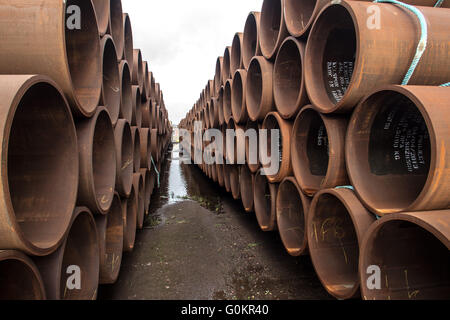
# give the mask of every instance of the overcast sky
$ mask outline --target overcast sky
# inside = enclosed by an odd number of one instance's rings
[[[245,22],[249,12],[261,10],[263,0],[122,0],[123,11],[129,13],[133,29],[134,47],[142,50],[143,59],[149,61],[149,68],[153,72],[163,91],[165,103],[168,110],[170,119],[174,124],[178,124],[196,101],[209,79],[213,79],[217,57],[222,56],[226,46],[230,46],[235,33],[243,31]]]

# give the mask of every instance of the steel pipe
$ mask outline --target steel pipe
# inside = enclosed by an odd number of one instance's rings
[[[257,220],[261,230],[266,232],[271,231],[277,230],[277,226],[276,203],[279,184],[270,184],[265,175],[264,175],[262,170],[257,170],[259,171],[255,174],[254,183],[253,195],[254,203],[254,208]]]
[[[274,59],[277,51],[283,41],[288,35],[284,18],[285,0],[264,0],[261,11],[259,40],[262,54],[267,59]]]
[[[142,127],[145,128],[151,128],[152,126],[152,110],[151,112],[152,104],[156,103],[153,100],[149,99],[148,100],[144,102],[141,104],[142,112]]]
[[[47,299],[52,300],[94,300],[97,298],[99,279],[99,260],[100,262],[99,243],[96,225],[94,218],[89,209],[83,207],[79,207],[75,209],[68,231],[62,244],[55,252],[48,256],[42,257],[37,257],[33,259],[42,276],[45,288]],[[69,289],[67,285],[72,283],[70,279],[74,274],[73,266],[78,266],[81,278],[80,289]]]
[[[242,166],[236,165],[230,165],[228,169],[230,183],[231,191],[232,196],[234,200],[238,200],[241,198],[240,191],[240,167]]]
[[[56,83],[46,76],[0,75],[0,121],[2,148],[1,157],[1,167],[2,185],[0,195],[0,249],[16,249],[31,255],[43,256],[55,251],[61,243],[69,225],[72,213],[76,203],[79,170],[77,140],[74,122],[66,99]]]
[[[346,116],[338,115],[325,115],[320,113],[311,106],[306,106],[300,113],[296,119],[292,133],[291,150],[292,166],[295,177],[302,191],[309,196],[313,196],[316,193],[321,190],[349,184],[345,159],[345,136],[347,131],[348,119]]]
[[[225,85],[227,81],[227,80],[231,78],[231,52],[232,48],[230,47],[226,47],[224,52],[223,59],[222,79],[223,86],[224,85]]]
[[[110,11],[110,0],[92,0],[92,3],[94,7],[96,18],[97,18],[98,30],[100,36],[104,36],[106,34],[108,30]]]
[[[114,190],[116,179],[116,160],[115,139],[114,130],[108,113],[105,108],[99,107],[97,113],[90,119],[80,121],[76,124],[78,140],[80,169],[78,195],[78,205],[88,207],[93,214],[97,214],[106,215],[110,208],[114,197]]]
[[[35,300],[45,300],[46,296],[43,282],[38,270],[34,263],[24,254],[18,251],[10,251],[0,250],[0,301]]]
[[[143,102],[147,101],[150,97],[150,79],[149,75],[148,62],[146,61],[141,62],[143,63],[142,70],[143,68],[143,79],[144,77],[143,85],[143,89],[141,92],[141,97]]]
[[[136,86],[139,86],[140,91],[144,90],[143,89],[144,77],[143,71],[144,73],[142,62],[142,57],[141,50],[139,49],[133,49],[133,63],[132,80],[132,84]]]
[[[100,98],[102,82],[101,59],[99,36],[97,22],[93,6],[91,1],[78,0],[58,1],[38,0],[34,1],[24,0],[15,0],[12,6],[10,0],[0,0],[0,40],[2,44],[0,48],[0,69],[2,74],[38,74],[50,76],[61,88],[68,100],[73,113],[80,117],[89,117],[94,114]],[[81,15],[81,29],[74,29],[66,28],[66,10],[73,5],[79,6]]]
[[[291,157],[291,139],[293,125],[292,123],[281,118],[281,116],[276,112],[271,112],[266,117],[262,125],[262,129],[267,130],[267,156],[271,157],[271,147],[274,142],[272,139],[272,130],[279,130],[279,169],[276,174],[267,176],[270,183],[279,183],[285,178],[290,176],[293,174]],[[263,159],[265,155],[261,154],[262,150],[260,150],[260,159]],[[263,168],[267,168],[269,165],[262,163]]]
[[[105,106],[110,115],[113,126],[116,124],[119,117],[121,100],[121,80],[117,60],[115,45],[112,39],[108,34],[101,39],[101,49],[102,71],[103,76],[102,93],[100,101],[100,105]]]
[[[246,102],[246,97],[247,73],[244,69],[240,69],[235,72],[233,78],[231,94],[231,104],[232,114],[233,118],[236,123],[246,123],[248,119],[247,107]]]
[[[134,248],[135,244],[136,235],[137,217],[137,209],[135,200],[136,196],[135,195],[134,186],[132,186],[131,192],[129,198],[121,198],[122,212],[122,216],[124,233],[124,237],[123,248],[124,252],[132,252]]]
[[[259,131],[260,127],[258,123],[252,121],[248,121],[244,132],[249,133],[251,129],[255,132],[257,140],[255,145],[253,142],[251,146],[250,145],[251,142],[249,136],[245,136],[245,152],[246,162],[249,168],[252,173],[256,173],[260,168],[259,155]],[[253,150],[255,150],[256,154],[253,153]]]
[[[219,126],[221,126],[225,123],[224,110],[223,106],[224,90],[224,86],[221,86],[219,90],[217,101],[217,108],[218,112]]]
[[[263,57],[254,57],[251,61],[248,70],[246,88],[246,98],[247,110],[249,117],[252,121],[260,121],[262,122],[268,113],[275,110],[273,94],[273,64]]]
[[[214,79],[215,91],[215,95],[213,96],[217,96],[221,87],[223,84],[222,72],[223,68],[223,57],[218,57],[216,63],[215,75]]]
[[[121,266],[123,250],[124,230],[122,211],[122,204],[119,195],[115,192],[111,208],[107,215],[95,217],[98,234],[100,253],[100,269],[99,284],[114,284],[118,278]]]
[[[450,173],[447,169],[450,156],[450,132],[448,124],[450,112],[447,106],[450,98],[450,88],[442,87],[412,86],[390,86],[380,89],[369,95],[358,107],[355,111],[348,129],[346,153],[346,158],[350,179],[363,203],[372,211],[381,216],[386,214],[398,212],[419,211],[450,208]]]
[[[150,169],[151,169],[152,165],[151,159],[152,139],[151,133],[150,129],[144,128],[140,130],[140,152],[139,156],[140,158],[141,168]]]
[[[223,105],[224,119],[226,124],[228,124],[232,118],[232,83],[233,83],[232,79],[228,79],[225,84],[224,88],[223,101]]]
[[[116,185],[115,189],[122,197],[128,197],[131,191],[132,182],[132,178],[134,170],[134,162],[133,158],[134,152],[134,146],[132,138],[131,128],[127,120],[119,119],[115,128],[116,170]]]
[[[340,300],[356,298],[360,297],[360,288],[359,265],[360,247],[369,228],[376,220],[375,216],[366,210],[352,190],[344,188],[340,189],[329,189],[320,191],[313,199],[308,215],[307,225],[309,250],[314,267],[319,278],[324,287],[331,295]]]
[[[260,12],[250,12],[246,21],[243,34],[242,53],[242,59],[243,67],[248,70],[251,60],[254,56],[258,56],[262,55],[260,47],[259,39],[260,27]]]
[[[223,164],[216,164],[217,179],[218,181],[219,186],[224,187],[225,187],[224,173]]]
[[[120,107],[119,118],[124,119],[131,123],[133,110],[132,96],[131,73],[127,61],[124,60],[119,63],[119,71],[120,89],[121,87],[120,94]]]
[[[300,256],[308,253],[307,222],[311,199],[305,196],[298,185],[294,177],[288,177],[279,185],[276,203],[277,221],[278,228],[283,244],[287,251],[292,256]]]
[[[240,168],[240,188],[241,198],[245,211],[249,213],[254,211],[254,197],[253,193],[255,180],[255,175],[251,173],[247,165],[242,165]]]
[[[143,168],[139,170],[143,178],[144,184],[145,195],[144,198],[144,207],[145,215],[146,217],[149,213],[151,200],[152,191],[151,178],[151,171]]]
[[[132,120],[131,125],[140,128],[142,127],[142,107],[141,96],[141,92],[138,86],[133,85],[132,88]]]
[[[301,109],[301,108],[309,103],[305,85],[305,77],[303,64],[305,51],[305,44],[292,37],[288,37],[282,44],[276,58],[273,71],[273,83],[274,99],[277,110],[284,119],[289,119],[295,117]]]
[[[212,98],[209,104],[209,123],[211,128],[217,128],[219,124],[219,110],[218,101],[216,98]]]
[[[125,45],[123,20],[122,1],[120,0],[110,0],[110,14],[109,25],[110,33],[113,39],[116,46],[116,53],[118,61],[122,60],[124,53],[124,45]]]
[[[142,230],[144,226],[145,212],[145,189],[143,177],[141,173],[139,172],[140,173],[135,173],[133,176],[133,184],[135,191],[135,198],[134,200],[136,204],[137,212],[137,229]]]
[[[344,113],[352,110],[362,98],[380,86],[391,84],[401,84],[407,73],[417,49],[419,36],[421,32],[415,15],[402,7],[390,4],[378,4],[362,1],[343,1],[327,5],[321,12],[312,28],[307,45],[305,59],[306,86],[312,103],[323,113],[340,112]],[[410,85],[429,85],[438,86],[448,81],[450,67],[449,50],[443,49],[448,43],[448,34],[446,30],[450,29],[450,10],[424,7],[419,8],[428,22],[428,45],[409,82]],[[367,13],[370,8],[378,8],[383,20],[379,32],[367,27]]]
[[[123,59],[126,60],[130,69],[130,77],[132,77],[132,71],[134,63],[133,50],[134,49],[133,44],[133,37],[131,21],[129,16],[128,13],[123,13],[123,19],[124,41],[124,54]]]
[[[243,48],[243,34],[239,32],[235,34],[232,43],[230,61],[230,72],[231,76],[233,76],[237,70],[242,69],[243,67],[242,46]]]
[[[222,169],[223,169],[224,182],[224,186],[227,193],[231,193],[232,189],[231,190],[230,173],[230,169],[231,165],[224,164]]]
[[[450,210],[408,213],[399,213],[387,216],[373,224],[367,233],[362,245],[359,268],[360,270],[362,295],[364,299],[371,300],[450,300],[450,279],[449,275],[450,265]],[[374,285],[373,274],[374,266],[379,268],[380,290],[371,290],[370,286]]]
[[[141,167],[141,140],[140,129],[137,127],[131,127],[132,140],[133,150],[133,173],[137,173]]]

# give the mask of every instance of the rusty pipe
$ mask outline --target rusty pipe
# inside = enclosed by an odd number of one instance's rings
[[[152,110],[152,106],[155,102],[153,100],[149,99],[148,100],[142,103],[142,127],[145,128],[151,128],[152,126],[152,113],[151,108]]]
[[[88,208],[78,206],[75,210],[66,235],[64,240],[60,247],[53,253],[49,256],[32,258],[34,261],[42,276],[45,287],[47,299],[52,300],[95,300],[97,297],[97,293],[99,281],[99,260],[100,262],[99,243],[96,225],[94,218]],[[76,266],[80,268],[81,276],[81,289],[70,290],[67,286],[69,279],[73,274],[72,266]]]
[[[224,86],[221,86],[219,90],[217,101],[218,118],[219,126],[222,126],[225,122],[223,104],[224,90]]]
[[[228,169],[229,178],[230,182],[231,193],[234,200],[238,200],[241,198],[240,191],[240,166],[238,165],[230,165]]]
[[[115,45],[112,39],[108,34],[101,39],[101,49],[102,71],[103,76],[102,93],[100,101],[100,105],[105,106],[110,115],[113,126],[116,124],[119,117],[121,100],[121,83],[118,66]]]
[[[255,175],[254,187],[253,192],[254,205],[254,209],[258,223],[262,231],[268,232],[269,231],[273,231],[277,229],[276,204],[277,194],[279,185],[269,183],[266,176],[262,174],[262,170],[258,170],[258,171]]]
[[[260,22],[260,32],[259,36],[261,51],[263,55],[266,59],[274,59],[277,52],[282,42],[288,35],[288,30],[287,32],[284,16],[285,4],[285,0],[264,0],[261,11]]]
[[[135,244],[136,235],[137,217],[137,208],[135,200],[136,196],[135,195],[134,186],[132,186],[131,192],[129,198],[121,198],[122,212],[122,216],[124,232],[124,237],[123,248],[124,252],[132,252],[134,248]]]
[[[294,177],[286,177],[279,186],[276,203],[277,221],[278,228],[284,247],[291,256],[300,256],[308,253],[307,226],[307,222],[311,199],[304,195]]]
[[[450,88],[421,86],[388,86],[379,89],[362,101],[355,111],[349,125],[346,144],[346,160],[350,179],[363,203],[374,213],[381,215],[398,212],[421,211],[450,208],[450,172],[447,170],[450,156],[450,132],[448,123],[450,112],[447,106],[450,98]]]
[[[242,51],[242,61],[244,69],[248,70],[251,60],[254,56],[258,56],[262,55],[260,47],[259,39],[260,27],[260,12],[250,12],[247,18],[245,25],[243,34]]]
[[[225,138],[227,142],[225,143],[226,147],[226,159],[229,164],[238,164],[237,162],[241,161],[245,161],[245,127],[241,125],[236,124],[233,119],[230,119],[226,131],[226,135],[228,136],[228,130],[232,130],[232,133],[235,133],[235,136],[232,136],[234,143],[230,144],[231,141],[227,141],[228,137]],[[243,163],[238,163],[241,164]]]
[[[270,183],[279,183],[285,178],[290,176],[293,174],[291,157],[291,152],[292,130],[293,126],[292,122],[285,120],[276,112],[271,112],[266,117],[262,125],[262,129],[267,131],[267,151],[269,158],[271,155],[271,145],[276,141],[272,141],[272,130],[279,130],[279,156],[280,166],[278,171],[276,174],[267,176]],[[260,160],[266,155],[261,154],[262,150],[260,150]],[[266,168],[270,165],[262,165]]]
[[[249,136],[245,136],[245,152],[246,162],[249,168],[249,169],[252,173],[256,173],[259,169],[260,168],[259,155],[259,133],[260,125],[256,122],[249,120],[245,128],[245,132],[248,133],[253,129],[256,134],[256,139],[257,137],[256,145],[254,144],[250,145],[251,142]],[[253,154],[253,147],[255,148],[256,154]]]
[[[225,85],[227,81],[227,80],[231,78],[231,52],[232,48],[229,46],[228,45],[225,49],[223,57],[223,62],[222,77],[222,81],[223,85]]]
[[[341,300],[356,298],[360,297],[359,259],[360,253],[360,247],[369,228],[376,220],[375,216],[366,210],[352,190],[343,188],[341,189],[329,189],[320,191],[313,199],[308,215],[307,223],[309,251],[316,272],[324,288],[334,297]]]
[[[142,61],[142,57],[141,50],[139,49],[133,49],[133,63],[132,80],[132,84],[136,86],[139,86],[140,92],[143,90],[144,76],[143,72],[144,73]]]
[[[143,65],[142,67],[143,71],[143,75],[144,79],[143,84],[143,89],[141,92],[141,96],[142,102],[143,102],[147,101],[150,97],[150,78],[149,74],[148,63],[147,61],[143,61],[142,63]]]
[[[249,117],[252,121],[263,121],[266,115],[270,112],[275,110],[273,94],[273,64],[264,58],[259,56],[253,58],[250,63],[247,75],[246,92],[246,98],[247,110]]]
[[[134,173],[138,172],[141,167],[141,140],[140,129],[137,127],[132,126],[134,127],[131,127],[132,140],[133,150],[133,173]]]
[[[78,0],[60,1],[36,0],[37,1],[19,0],[15,1],[13,6],[9,0],[0,0],[0,37],[2,45],[0,49],[0,69],[2,74],[40,74],[49,76],[59,85],[67,98],[74,115],[81,117],[89,117],[93,115],[98,105],[101,93],[102,80],[100,43],[97,22],[94,9],[91,1]],[[71,5],[76,5],[80,8],[81,16],[81,29],[72,30],[66,27],[66,11]]]
[[[305,44],[292,37],[288,37],[282,44],[276,58],[273,71],[273,83],[274,99],[277,110],[284,119],[289,119],[295,117],[301,109],[301,108],[309,103],[309,99],[307,95],[305,84],[305,76],[303,64],[305,51]]]
[[[132,118],[131,125],[140,128],[142,127],[142,111],[141,92],[139,86],[133,85],[132,88]]]
[[[124,52],[124,43],[125,41],[124,36],[123,17],[122,4],[121,0],[110,0],[110,14],[109,25],[110,33],[113,39],[116,46],[116,53],[118,61],[122,60]]]
[[[46,76],[0,75],[0,121],[2,148],[2,160],[1,164],[2,184],[0,195],[0,249],[16,249],[31,255],[45,256],[56,250],[62,241],[69,224],[76,200],[79,170],[77,140],[74,122],[66,99],[56,83]]]
[[[348,117],[341,115],[325,115],[320,113],[311,106],[305,106],[297,117],[292,132],[291,150],[292,166],[295,177],[302,191],[309,196],[313,196],[316,193],[321,190],[349,184],[345,159],[345,140],[348,124]]]
[[[214,86],[215,94],[214,96],[217,96],[221,87],[223,84],[222,72],[223,68],[223,57],[218,57],[216,63],[215,75],[214,79],[214,83],[215,87]]]
[[[151,198],[152,191],[151,178],[151,171],[147,169],[141,167],[140,172],[143,178],[144,184],[144,207],[145,217],[149,214]]]
[[[338,4],[329,4],[321,12],[312,28],[307,45],[305,59],[306,87],[312,103],[323,113],[342,112],[350,112],[362,98],[380,86],[392,84],[401,84],[411,65],[413,57],[417,49],[420,29],[415,15],[401,7],[390,4],[376,4],[363,1],[342,1]],[[442,8],[419,7],[428,22],[428,45],[409,82],[410,85],[429,85],[438,86],[448,81],[450,66],[449,51],[445,49],[448,42],[448,35],[447,31],[450,27],[450,10]],[[378,8],[383,20],[380,26],[380,31],[367,27],[367,14],[369,7]]]
[[[133,176],[133,184],[135,191],[135,198],[134,200],[136,204],[137,212],[137,229],[142,230],[144,226],[145,212],[145,189],[143,177],[141,173],[139,172],[140,173],[135,173]]]
[[[236,123],[246,123],[248,119],[247,109],[246,102],[246,97],[247,73],[244,69],[240,69],[235,72],[233,77],[231,95],[231,104],[232,114],[233,118]]]
[[[450,299],[450,278],[449,274],[450,266],[450,210],[436,211],[392,214],[383,218],[372,225],[363,241],[359,263],[362,295],[365,300],[446,300]],[[367,284],[373,284],[373,266],[379,267],[380,290],[371,290]]]
[[[216,164],[217,179],[218,181],[219,186],[224,187],[225,187],[224,173],[223,164]]]
[[[132,103],[132,94],[131,75],[129,67],[128,62],[124,60],[119,63],[119,71],[120,89],[121,87],[120,94],[120,107],[119,118],[124,119],[131,123],[132,119],[133,106]]]
[[[119,119],[115,128],[115,138],[116,160],[116,185],[115,189],[122,197],[128,197],[131,191],[132,182],[132,178],[134,170],[134,162],[133,158],[134,154],[134,146],[132,138],[131,128],[127,120]]]
[[[0,250],[0,301],[35,300],[45,300],[46,298],[45,290],[42,278],[37,268],[30,258],[18,251]]]
[[[105,108],[99,107],[97,113],[90,119],[80,121],[76,124],[78,140],[80,169],[78,195],[78,205],[88,207],[93,214],[97,214],[106,215],[110,208],[113,200],[116,177],[116,160],[115,139],[114,130],[108,113]]]
[[[151,132],[151,152],[153,159],[157,164],[160,160],[159,153],[160,148],[158,138],[158,130],[156,129],[152,129]]]
[[[228,124],[232,118],[232,83],[233,83],[232,79],[228,79],[225,84],[224,88],[223,101],[223,105],[224,119],[226,124]]]
[[[230,74],[232,78],[235,73],[236,71],[243,68],[242,48],[243,46],[243,34],[239,32],[235,34],[232,43],[230,61]]]
[[[140,130],[140,152],[139,156],[140,158],[141,168],[150,169],[151,169],[152,165],[151,160],[151,149],[152,143],[151,138],[152,140],[150,129],[144,128]]]
[[[211,128],[217,128],[219,124],[219,110],[218,101],[216,98],[212,98],[209,104],[209,123]]]
[[[123,13],[123,19],[124,41],[124,52],[123,59],[126,60],[130,69],[130,77],[132,77],[133,65],[134,61],[133,52],[133,36],[132,29],[131,20],[128,14],[129,13]]]
[[[100,267],[99,284],[114,284],[117,280],[120,272],[123,250],[123,245],[124,233],[122,211],[122,204],[119,195],[115,192],[111,208],[107,215],[95,217],[97,229],[100,252]]]
[[[95,11],[96,19],[97,17],[98,31],[100,36],[104,36],[107,32],[108,30],[110,11],[110,0],[92,0],[92,3]]]
[[[254,197],[253,193],[255,180],[255,175],[251,173],[247,165],[242,165],[240,168],[240,180],[239,178],[240,186],[240,190],[241,198],[245,211],[249,213],[254,211]]]
[[[224,186],[227,193],[231,193],[232,189],[231,190],[230,173],[230,169],[231,165],[224,164],[222,169],[223,169],[224,182]]]

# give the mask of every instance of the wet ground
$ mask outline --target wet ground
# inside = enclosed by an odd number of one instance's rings
[[[286,253],[277,233],[265,233],[260,230],[254,214],[246,214],[240,202],[234,200],[205,176],[196,166],[181,165],[177,159],[169,159],[165,165],[160,189],[152,196],[151,214],[147,220],[145,229],[137,234],[135,251],[123,257],[121,273],[116,285],[100,287],[99,299],[132,299],[136,300],[221,299],[233,300],[264,299],[330,299],[316,276],[309,257],[292,258]],[[172,155],[179,156],[175,148]]]

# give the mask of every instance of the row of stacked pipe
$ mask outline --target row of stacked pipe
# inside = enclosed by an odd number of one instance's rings
[[[159,170],[170,142],[171,132],[162,92],[139,49],[134,49],[130,17],[122,11],[121,0],[33,0],[0,0],[0,118],[2,145],[0,204],[0,299],[97,299],[99,284],[112,284],[117,280],[121,266],[122,253],[133,251],[137,229],[143,229],[145,215],[149,213],[150,198],[154,189],[158,188]]]
[[[435,8],[435,1],[419,0],[405,1],[417,8],[426,18],[428,41],[423,55],[407,85],[400,85],[411,66],[422,31],[417,16],[403,7],[390,3],[374,3],[362,1],[332,1],[264,0],[261,12],[250,12],[243,32],[235,35],[232,44],[217,61],[214,80],[210,80],[197,101],[179,125],[194,135],[213,127],[224,132],[228,129],[280,129],[280,169],[277,174],[265,176],[262,172],[265,166],[249,164],[249,137],[236,131],[235,148],[229,147],[224,139],[224,165],[199,165],[202,170],[236,199],[241,199],[246,212],[254,212],[262,231],[278,231],[288,253],[293,256],[310,255],[319,279],[330,294],[339,299],[450,299],[450,134],[450,87],[441,86],[450,80],[450,59],[449,49],[450,11],[447,0]],[[237,150],[245,148],[247,164],[236,164]],[[202,122],[201,132],[194,132],[195,121]],[[380,26],[374,25],[373,12],[378,12]],[[193,158],[197,148],[183,149]]]

